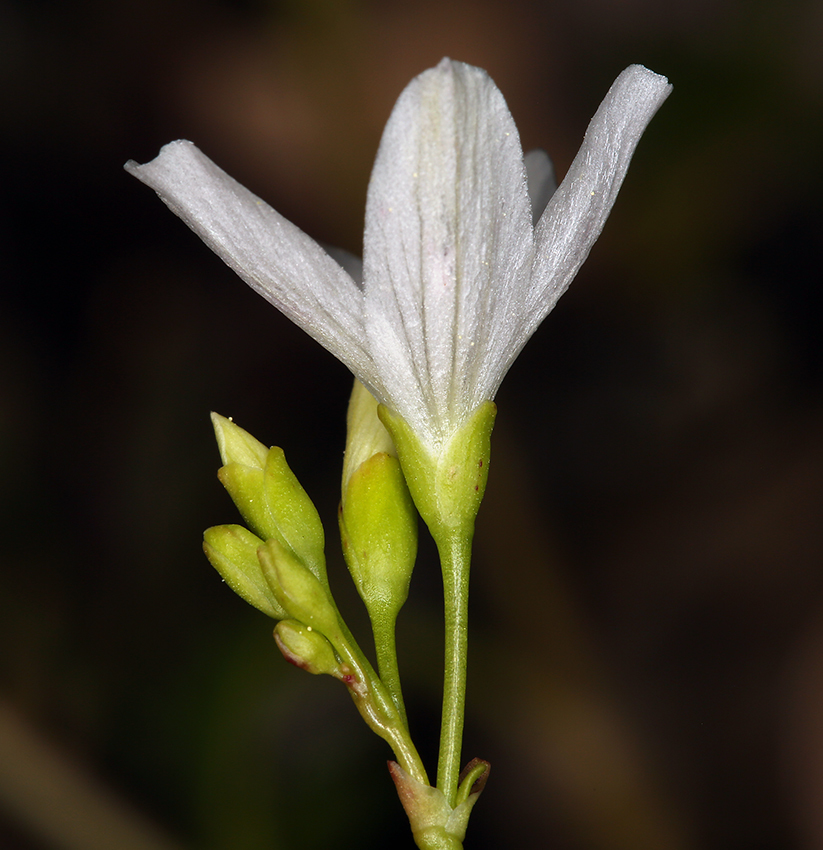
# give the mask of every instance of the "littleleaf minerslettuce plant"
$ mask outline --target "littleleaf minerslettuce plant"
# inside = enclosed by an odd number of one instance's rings
[[[342,680],[368,725],[393,748],[390,770],[419,848],[461,848],[470,812],[488,776],[489,763],[476,759],[460,770],[466,675],[468,578],[475,519],[486,486],[497,389],[517,355],[569,285],[604,226],[642,132],[672,89],[666,79],[636,64],[620,74],[591,121],[581,148],[559,188],[548,157],[538,150],[524,158],[515,124],[500,91],[483,70],[446,59],[412,80],[396,103],[381,140],[368,191],[362,266],[349,261],[347,272],[328,252],[214,164],[189,141],[171,142],[145,166],[130,162],[125,169],[150,187],[248,284],[344,363],[356,378],[350,405],[339,522],[346,563],[372,620],[378,669],[363,654],[336,606],[326,577],[323,528],[314,506],[287,465],[281,448],[267,448],[227,418],[212,416],[223,464],[219,476],[247,524],[215,527],[205,532],[205,551],[212,564],[239,595],[276,621],[275,638],[286,659],[310,672]],[[433,786],[409,734],[395,650],[395,620],[406,598],[416,556],[418,512],[437,545],[443,572],[446,644],[441,738],[436,780]]]

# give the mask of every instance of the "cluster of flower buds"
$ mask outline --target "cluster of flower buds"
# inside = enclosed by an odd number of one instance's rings
[[[204,550],[209,560],[232,589],[246,601],[278,622],[273,634],[278,647],[289,662],[312,673],[331,675],[345,684],[368,725],[391,745],[404,770],[420,782],[429,782],[411,741],[400,691],[394,647],[394,631],[397,615],[406,599],[417,548],[417,514],[387,431],[377,417],[377,402],[357,383],[351,400],[340,524],[347,564],[373,622],[380,674],[376,673],[342,619],[332,595],[326,572],[323,528],[317,510],[285,460],[282,448],[268,448],[228,418],[211,414],[223,465],[217,474],[247,524],[214,526],[204,533]]]

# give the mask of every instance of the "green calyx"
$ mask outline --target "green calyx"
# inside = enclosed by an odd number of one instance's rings
[[[471,534],[476,516],[485,491],[490,457],[490,440],[496,414],[496,405],[489,400],[478,407],[448,442],[435,450],[423,443],[403,419],[381,404],[378,415],[393,439],[411,495],[417,508],[436,540],[458,533]]]

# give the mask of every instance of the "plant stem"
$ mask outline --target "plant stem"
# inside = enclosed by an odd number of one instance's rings
[[[350,668],[351,680],[344,680],[357,707],[368,726],[391,746],[399,765],[417,781],[428,785],[428,779],[421,759],[410,737],[407,726],[394,700],[353,639],[349,642],[341,634],[333,644],[341,659]]]
[[[389,693],[400,715],[405,726],[409,727],[402,693],[396,649],[395,618],[389,614],[375,612],[370,611],[378,668],[378,674]]]
[[[444,687],[440,745],[437,776],[437,788],[441,790],[450,806],[455,806],[460,768],[462,736],[464,723],[468,633],[468,596],[472,534],[461,533],[458,529],[449,529],[436,540],[441,561],[444,588],[445,618],[445,646]]]

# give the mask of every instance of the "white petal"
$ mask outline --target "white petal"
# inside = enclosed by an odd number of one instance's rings
[[[527,176],[528,192],[531,204],[533,224],[537,224],[549,201],[557,188],[557,183],[553,165],[547,153],[541,149],[535,149],[530,151],[525,155],[524,160]]]
[[[672,89],[665,78],[635,64],[624,70],[613,84],[589,125],[582,145],[565,178],[551,199],[535,231],[535,261],[528,310],[529,336],[545,317],[573,279],[600,233],[611,210],[637,144],[647,125]]]
[[[219,168],[190,142],[182,140],[165,145],[156,159],[142,166],[130,161],[125,167],[127,171],[157,191],[162,200],[181,218],[247,283],[336,356],[368,384],[373,378],[372,362],[364,346],[363,293],[341,267],[313,240]]]
[[[512,301],[527,283],[532,251],[531,215],[518,133],[502,96],[485,71],[445,59],[438,66],[416,77],[401,95],[385,129],[369,187],[364,246],[364,273],[367,333],[389,402],[412,427],[437,441],[489,396],[487,372],[509,332],[506,320],[521,308]]]

